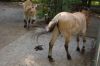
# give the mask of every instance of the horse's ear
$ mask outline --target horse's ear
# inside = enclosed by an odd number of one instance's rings
[[[32,4],[34,5],[31,7],[36,8],[39,6],[37,4]]]

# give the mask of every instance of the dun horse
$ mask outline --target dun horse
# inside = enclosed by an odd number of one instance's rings
[[[77,39],[76,37],[78,44],[77,42],[77,46],[76,50],[79,51],[80,51],[79,44],[79,39],[80,33],[82,35],[83,41],[84,44],[83,44],[82,51],[83,53],[85,50],[85,46],[84,43],[85,44],[86,40],[85,38],[87,26],[88,24],[88,20],[89,16],[88,13],[90,13],[86,10],[82,10],[81,12],[77,12],[73,13],[65,12],[58,13],[49,23],[46,29],[48,31],[46,32],[53,31],[52,34],[51,41],[50,39],[49,46],[48,57],[49,61],[53,62],[54,61],[52,57],[52,49],[55,42],[58,36],[58,35],[62,34],[65,39],[65,45],[64,45],[67,55],[68,60],[72,59],[71,58],[70,54],[68,50],[68,45],[73,35],[77,35]]]
[[[30,25],[33,24],[33,23],[36,19],[36,9],[37,5],[33,4],[35,5],[32,4],[31,0],[27,0],[23,3],[24,13],[24,20],[25,24],[24,27],[29,29]]]

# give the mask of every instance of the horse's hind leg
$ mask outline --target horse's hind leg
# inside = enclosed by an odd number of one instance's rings
[[[76,40],[77,38],[77,46],[76,50],[79,52],[80,52],[79,43],[79,39],[80,41],[79,37],[80,37],[78,33]]]
[[[82,55],[85,51],[85,47],[86,39],[84,35],[82,36],[83,38],[83,44],[82,51]]]
[[[65,34],[64,38],[65,36],[65,45],[64,45],[67,55],[68,60],[71,60],[71,57],[68,50],[68,45],[70,41],[71,37],[72,36],[68,34],[67,37]]]
[[[49,45],[48,58],[51,63],[52,62],[54,61],[52,57],[52,50],[54,43],[56,40],[59,33],[57,27],[55,27],[53,31],[52,37],[51,38],[51,42],[50,40]]]

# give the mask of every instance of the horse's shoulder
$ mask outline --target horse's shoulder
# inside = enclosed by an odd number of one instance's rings
[[[84,18],[86,16],[82,13],[80,12],[76,12],[72,14],[74,17],[79,18]]]

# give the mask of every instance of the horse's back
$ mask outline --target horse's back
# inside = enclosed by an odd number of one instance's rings
[[[82,30],[83,31],[83,28],[85,33],[85,23],[83,23],[84,22],[84,15],[81,17],[81,13],[78,14],[78,13],[74,13],[74,15],[72,13],[69,13],[69,12],[63,12],[61,15],[59,19],[59,28],[61,32],[64,32],[64,33],[79,33]],[[75,15],[75,16],[74,16]]]
[[[60,17],[59,18],[59,26],[64,32],[66,28],[66,30],[72,29],[70,28],[75,24],[75,20],[76,20],[72,14],[68,12],[62,12]]]
[[[73,14],[79,23],[80,25],[80,30],[81,28],[80,32],[82,33],[85,33],[86,31],[86,18],[85,14],[84,14],[80,12],[75,12],[77,13],[73,13]]]

